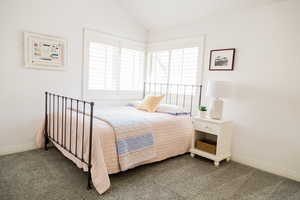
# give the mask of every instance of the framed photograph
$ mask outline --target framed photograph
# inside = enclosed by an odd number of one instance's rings
[[[58,37],[41,34],[26,32],[24,32],[24,49],[25,67],[32,68],[42,69],[59,70],[63,70],[66,65],[67,57],[67,43],[65,39]]]
[[[228,49],[221,49],[211,50],[210,53],[210,59],[209,70],[212,71],[232,71],[234,68],[235,50],[235,48],[230,48]]]

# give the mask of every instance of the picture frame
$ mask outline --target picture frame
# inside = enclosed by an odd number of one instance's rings
[[[24,59],[26,68],[31,68],[49,70],[64,70],[67,63],[67,42],[64,38],[42,34],[29,32],[24,32]]]
[[[215,49],[210,51],[210,55],[209,68],[210,71],[233,71],[234,69],[235,53],[236,49],[234,48],[228,48],[226,49]]]

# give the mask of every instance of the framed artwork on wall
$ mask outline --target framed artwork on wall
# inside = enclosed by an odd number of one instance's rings
[[[209,70],[212,71],[232,71],[234,68],[235,50],[235,48],[229,48],[227,49],[219,49],[211,50],[210,53],[210,57]]]
[[[24,32],[24,49],[25,67],[32,68],[42,69],[59,70],[64,70],[67,60],[67,42],[65,39],[58,37],[41,34],[28,32]]]

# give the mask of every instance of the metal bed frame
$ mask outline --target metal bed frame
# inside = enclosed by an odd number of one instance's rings
[[[51,141],[62,148],[87,165],[88,169],[88,181],[87,188],[91,189],[92,185],[91,178],[91,170],[92,164],[91,160],[92,148],[93,124],[93,120],[94,102],[90,102],[59,95],[53,93],[45,92],[45,127],[44,131],[45,143],[45,150],[49,150],[47,144]],[[86,160],[83,155],[84,155],[83,147],[85,142],[84,138],[85,132],[85,120],[86,114],[90,115],[89,128],[89,140],[88,159]],[[81,103],[83,105],[82,118],[82,124],[83,122],[81,133],[82,140],[81,141],[81,145],[82,149],[80,156],[77,151],[78,145],[78,132],[79,132],[78,128],[79,112],[80,114],[79,107]],[[76,130],[74,130],[76,137],[76,141],[75,152],[72,151],[72,141],[71,137],[72,131],[72,118],[74,115],[73,104],[75,107],[76,111],[75,115],[76,119]],[[69,124],[70,126],[69,132],[67,133],[67,112],[69,112],[70,116]],[[68,133],[69,135],[69,147],[66,143]],[[90,112],[86,113],[86,108],[88,105],[90,108]],[[60,129],[61,134],[61,138],[58,137]],[[70,109],[66,109],[69,107],[70,105]],[[54,113],[57,113],[56,117]],[[58,126],[61,125],[61,127]]]
[[[45,150],[48,150],[48,145],[50,141],[65,150],[86,165],[88,169],[87,172],[87,189],[92,189],[92,183],[91,173],[92,163],[92,147],[94,111],[94,102],[87,101],[68,97],[48,92],[45,92],[45,126],[44,130],[45,144]],[[202,85],[190,85],[178,84],[158,83],[144,82],[143,93],[143,98],[147,95],[165,95],[163,102],[169,104],[181,106],[188,109],[190,116],[192,115],[195,99],[200,107],[201,101]],[[89,134],[88,141],[89,146],[88,149],[88,158],[84,159],[84,154],[83,147],[85,142],[84,138],[85,134]],[[89,117],[89,132],[85,133],[85,117]],[[72,142],[71,135],[76,133],[75,142],[75,151],[72,151]],[[81,137],[81,155],[77,152],[78,144],[78,138]],[[79,130],[78,126],[79,120],[79,113],[82,120],[82,130]],[[75,130],[72,130],[72,117],[75,117]],[[66,144],[67,136],[69,136],[69,145]],[[70,126],[67,132],[67,120]],[[81,105],[82,110],[78,110]],[[68,121],[67,114],[69,114],[69,119]],[[81,131],[81,135],[77,134]],[[59,132],[61,133],[59,139]]]

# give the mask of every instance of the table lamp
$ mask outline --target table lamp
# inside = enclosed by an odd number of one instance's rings
[[[208,112],[210,118],[219,120],[222,119],[223,107],[223,100],[220,98],[227,98],[231,96],[232,91],[232,87],[231,82],[227,81],[217,81],[209,80],[208,83],[207,87],[207,91],[206,95],[207,97],[211,97],[212,99],[209,105]]]

